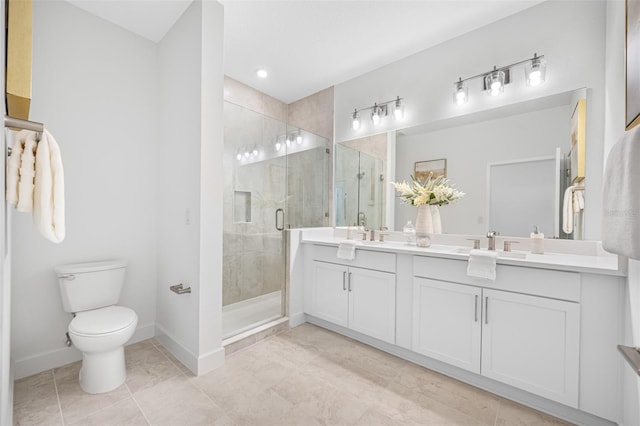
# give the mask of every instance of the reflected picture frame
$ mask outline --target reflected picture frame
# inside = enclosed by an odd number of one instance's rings
[[[626,0],[625,27],[625,57],[626,61],[625,78],[625,129],[629,130],[640,124],[640,0]]]
[[[414,176],[415,180],[419,181],[423,181],[427,179],[430,175],[434,178],[440,176],[446,177],[447,167],[447,161],[445,157],[440,159],[429,160],[423,161],[415,162],[414,167]]]

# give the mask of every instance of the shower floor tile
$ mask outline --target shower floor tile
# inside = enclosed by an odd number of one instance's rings
[[[14,396],[14,425],[181,425],[298,425],[302,426],[321,425],[489,425],[568,425],[563,421],[460,382],[332,332],[309,324],[303,324],[226,356],[225,366],[196,378],[153,339],[131,345],[126,348],[127,364],[130,375],[124,385],[109,393],[98,395],[83,394],[77,386],[78,363],[41,373],[16,381]]]

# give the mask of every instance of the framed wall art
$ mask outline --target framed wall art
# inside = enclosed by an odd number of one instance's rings
[[[423,181],[427,179],[430,175],[434,178],[440,176],[446,177],[446,159],[436,159],[434,160],[420,161],[415,163],[414,170],[414,178],[419,181]]]

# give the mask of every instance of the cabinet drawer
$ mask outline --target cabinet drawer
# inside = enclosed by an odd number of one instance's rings
[[[495,281],[466,276],[467,261],[419,256],[413,256],[413,276],[466,284],[495,289],[578,302],[580,301],[580,274],[575,272],[555,271],[543,269],[504,265],[497,265]]]
[[[369,250],[356,249],[356,255],[354,260],[339,259],[337,256],[337,247],[318,245],[312,245],[312,256],[313,260],[358,267],[388,272],[396,272],[396,253],[381,252]]]

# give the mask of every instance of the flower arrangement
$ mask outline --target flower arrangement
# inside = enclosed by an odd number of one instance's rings
[[[403,199],[404,203],[416,206],[425,205],[435,205],[439,206],[454,203],[466,194],[451,186],[448,179],[443,176],[434,177],[430,175],[424,180],[417,180],[411,175],[412,182],[408,184],[405,180],[401,183],[392,182],[395,188]]]

